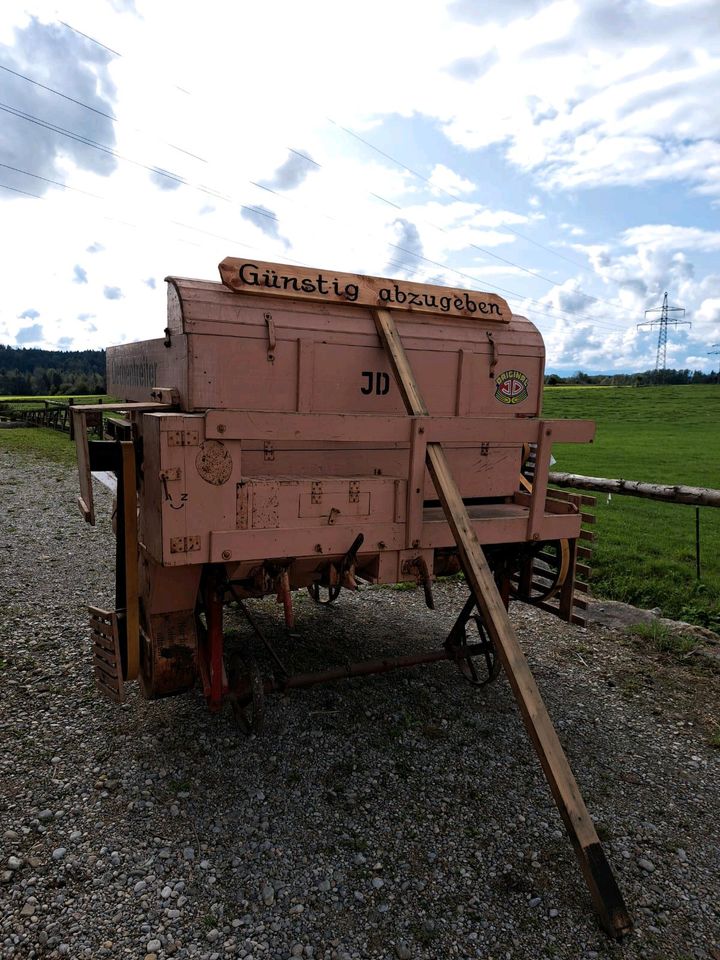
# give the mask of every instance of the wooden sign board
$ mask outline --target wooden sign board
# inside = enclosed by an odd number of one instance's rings
[[[354,304],[375,308],[398,310],[490,322],[508,323],[512,315],[507,302],[495,294],[367,276],[228,257],[218,265],[223,283],[233,291],[328,303]]]

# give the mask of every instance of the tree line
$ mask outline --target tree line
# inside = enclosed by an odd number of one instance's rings
[[[106,393],[105,366],[105,350],[66,351],[54,351],[37,348],[16,348],[0,344],[0,396],[36,396],[102,394]]]
[[[720,373],[713,371],[709,373],[704,373],[698,370],[692,371],[688,369],[667,369],[663,370],[650,370],[642,372],[625,374],[588,374],[578,370],[575,374],[563,377],[553,373],[545,376],[545,385],[550,386],[573,385],[628,386],[678,385],[712,383],[720,382]]]

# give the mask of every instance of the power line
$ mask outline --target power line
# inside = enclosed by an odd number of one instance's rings
[[[457,202],[464,202],[462,198],[443,187],[434,183],[427,177],[415,170],[350,129],[327,117],[329,122],[401,168],[406,170],[415,177]],[[558,281],[523,266],[515,261],[503,257],[470,241],[467,245],[492,258],[553,286],[558,285]],[[523,234],[503,223],[502,229],[584,270],[585,265]],[[66,27],[97,44],[119,57],[123,55],[72,26],[63,21],[59,21]],[[592,302],[604,303],[618,310],[618,304],[585,293],[581,294]],[[319,167],[323,165],[300,151],[286,147],[292,153]],[[400,210],[404,208],[383,197],[370,191],[370,195]],[[254,185],[280,196],[284,195],[256,182]],[[425,220],[430,226],[444,233],[450,232],[444,228]]]
[[[349,128],[328,117],[328,121],[350,136],[436,190],[457,202],[464,202],[463,198],[442,187]],[[468,246],[488,256],[556,287],[559,282],[469,241]],[[585,270],[585,265],[519,232],[506,224],[502,224],[502,229],[547,252]],[[63,21],[59,21],[62,25],[97,44],[118,57],[123,55],[94,38]],[[592,302],[603,303],[626,313],[630,312],[615,303],[578,291],[584,297]],[[286,147],[292,153],[319,167],[323,165],[300,151]],[[370,195],[401,211],[403,208],[386,198],[368,191]],[[253,185],[279,196],[285,195],[250,180]],[[450,232],[444,228],[425,220],[430,226],[444,233]],[[621,324],[605,324],[611,328],[622,329]],[[516,294],[511,295],[537,303],[538,301]],[[586,318],[595,323],[602,322],[592,318]]]
[[[455,201],[464,202],[462,197],[460,197],[416,171],[403,162],[384,151],[352,130],[340,124],[328,116],[329,121],[349,135],[411,174],[429,185],[432,189],[444,194]],[[502,228],[520,238],[572,264],[585,269],[585,265],[523,234],[503,223]]]
[[[122,57],[123,55],[117,51],[102,43],[95,38],[85,33],[63,21],[58,21],[61,25],[103,48],[115,56]]]
[[[435,183],[429,178],[419,173],[401,161],[395,158],[355,132],[328,117],[329,121],[342,130],[368,147],[397,165],[439,192],[458,202],[465,202],[463,198]],[[585,270],[585,265],[560,253],[556,250],[530,238],[506,224],[500,224],[502,229],[560,258]],[[481,252],[555,286],[557,281],[517,264],[469,241],[468,245]],[[587,294],[582,295],[595,302],[604,303],[618,310],[619,304]],[[448,232],[434,224],[429,224],[444,232]],[[374,194],[379,199],[386,199]]]
[[[348,128],[339,124],[331,118],[326,118],[334,125],[392,162],[409,172],[417,178],[456,201],[463,202],[462,198],[434,183],[426,177],[389,154]],[[467,242],[469,246],[490,257],[553,286],[557,286],[557,281],[525,267],[518,263],[471,242]],[[503,229],[536,246],[584,269],[583,265],[538,242],[506,225],[502,225]],[[178,177],[161,168],[150,168],[146,164],[145,168],[161,176],[165,176],[178,182],[207,192],[207,188],[189,183],[185,178]],[[95,43],[119,57],[123,55],[94,38],[63,21],[59,21],[62,25]],[[321,168],[322,164],[302,152],[287,146],[288,151]],[[606,326],[611,329],[623,329],[620,324],[608,323],[594,318],[584,318],[578,314],[572,314],[597,324]],[[402,212],[403,208],[391,201],[377,194],[368,191],[369,195]],[[579,291],[585,298],[593,302],[604,303],[616,309],[618,305]],[[263,189],[287,200],[287,196],[255,181],[248,181],[258,188]],[[449,233],[450,231],[425,219],[424,222],[443,233]],[[203,158],[170,144],[165,144],[204,162]],[[514,297],[536,303],[540,302],[513,292],[507,291]],[[224,200],[230,200],[225,196],[213,191],[208,191]],[[442,264],[443,269],[449,269],[463,276],[462,273]],[[268,216],[267,212],[255,209],[260,216]],[[138,162],[123,157],[133,164]],[[46,88],[53,92],[60,93],[50,88]],[[278,217],[268,217],[277,221]],[[475,278],[471,277],[473,283],[477,282]],[[557,312],[557,308],[548,307]],[[336,218],[328,217],[328,219],[336,220]]]
[[[115,123],[120,123],[119,119],[113,114],[98,109],[84,101],[72,97],[58,89],[42,83],[20,72],[14,70],[0,63],[0,69],[46,91],[86,109]],[[206,159],[181,147],[163,140],[158,140],[164,145],[196,159],[203,163],[208,163]],[[143,135],[148,136],[147,132],[135,127],[137,132],[143,133]]]

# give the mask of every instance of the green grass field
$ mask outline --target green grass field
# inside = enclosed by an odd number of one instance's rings
[[[553,469],[592,476],[720,488],[720,385],[637,387],[547,387],[544,396],[544,415],[549,417],[594,419],[597,425],[596,441],[590,445],[557,445],[553,452],[557,462]],[[696,579],[695,536],[695,507],[600,494],[597,498],[592,587],[594,594],[647,607],[658,607],[669,617],[686,619],[720,631],[720,509],[701,507],[701,580]]]

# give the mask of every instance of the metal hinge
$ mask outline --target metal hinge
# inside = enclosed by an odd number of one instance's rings
[[[316,504],[322,504],[322,482],[318,481],[313,481],[311,485],[311,503]]]
[[[167,468],[160,471],[159,476],[161,480],[173,481],[177,481],[181,479],[181,472],[180,468]]]
[[[168,447],[189,446],[199,446],[199,431],[195,430],[176,430],[167,432],[167,441]]]
[[[360,503],[360,495],[359,482],[355,481],[350,481],[349,486],[349,503]]]
[[[265,461],[274,461],[275,457],[274,448],[271,442],[265,441],[263,446],[264,458]]]
[[[192,552],[200,550],[200,544],[201,540],[200,536],[189,536],[185,537],[179,537],[171,538],[170,543],[170,550],[171,554],[186,553]]]

